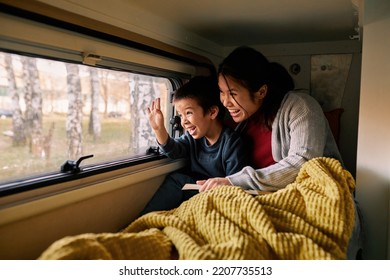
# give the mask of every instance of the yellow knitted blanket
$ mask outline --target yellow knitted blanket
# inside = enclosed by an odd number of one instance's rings
[[[290,184],[283,189],[272,194],[253,196],[235,186],[225,186],[196,195],[176,209],[150,213],[139,218],[122,231],[117,233],[85,234],[63,238],[55,242],[43,252],[39,259],[191,259],[230,259],[234,260],[247,259],[346,259],[346,253],[354,222],[354,207],[351,193],[355,186],[355,181],[349,172],[343,168],[337,160],[326,158],[317,158],[309,161],[302,167],[294,183]]]

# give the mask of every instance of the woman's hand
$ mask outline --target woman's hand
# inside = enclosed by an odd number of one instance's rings
[[[200,180],[196,181],[197,184],[201,186],[199,190],[199,192],[207,191],[208,190],[224,185],[231,185],[230,181],[226,178],[216,177],[218,178],[212,178],[205,180]]]

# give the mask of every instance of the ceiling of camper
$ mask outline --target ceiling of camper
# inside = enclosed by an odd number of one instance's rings
[[[168,21],[179,25],[190,32],[223,46],[236,45],[270,44],[304,42],[348,40],[358,33],[358,0],[328,0],[324,1],[310,0],[196,0],[192,1],[186,0],[165,0],[161,1],[149,0],[125,0],[134,5]]]

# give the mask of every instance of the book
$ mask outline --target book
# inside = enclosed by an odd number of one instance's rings
[[[252,195],[259,195],[270,194],[274,192],[270,192],[258,190],[249,189],[244,191]],[[201,186],[201,185],[196,184],[192,184],[186,183],[182,188],[182,190],[199,190]]]

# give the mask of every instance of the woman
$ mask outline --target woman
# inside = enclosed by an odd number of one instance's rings
[[[342,162],[337,146],[321,107],[316,100],[306,93],[294,91],[294,83],[287,71],[279,64],[269,62],[260,52],[248,47],[239,47],[226,57],[219,67],[218,74],[218,82],[220,89],[220,99],[234,121],[238,124],[237,129],[246,139],[252,150],[250,164],[237,173],[221,178],[213,178],[196,182],[201,185],[200,192],[222,185],[237,185],[247,189],[257,189],[267,191],[275,191],[294,181],[302,165],[309,160],[316,157],[332,157]]]
[[[268,191],[275,191],[283,188],[294,181],[302,165],[309,160],[316,157],[332,157],[343,163],[334,138],[321,107],[316,100],[306,93],[294,91],[294,82],[284,67],[276,63],[271,63],[259,52],[249,47],[238,47],[220,65],[218,73],[218,82],[220,89],[220,99],[230,114],[234,122],[238,123],[237,129],[251,145],[252,150],[250,164],[237,173],[221,178],[212,178],[196,182],[201,185],[200,191],[205,191],[223,185],[233,185],[240,186],[246,189],[256,189]],[[348,250],[348,259],[356,259],[361,246],[361,236],[360,213],[358,205],[355,200],[355,223]]]

